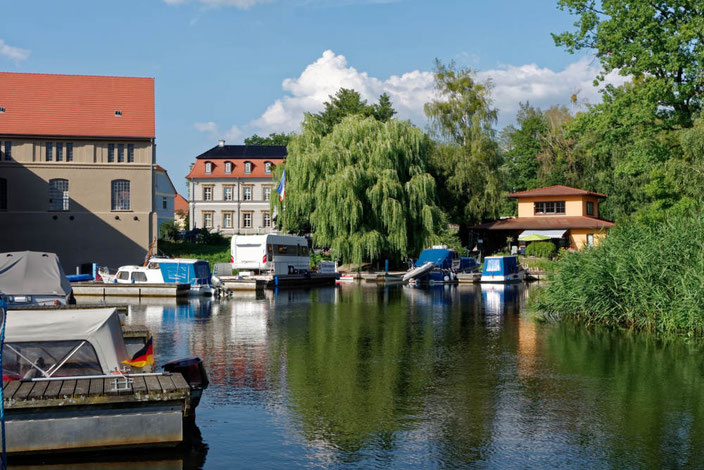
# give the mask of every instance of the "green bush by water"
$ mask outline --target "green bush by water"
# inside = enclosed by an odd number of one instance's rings
[[[704,213],[696,212],[686,215],[670,215],[660,222],[628,221],[616,225],[602,243],[596,247],[566,254],[557,262],[553,280],[533,298],[531,307],[545,319],[572,318],[586,322],[623,326],[639,329],[702,335],[704,331]]]
[[[529,244],[526,248],[525,252],[527,256],[533,256],[541,258],[548,258],[552,256],[556,251],[556,247],[554,243],[550,241],[537,241]]]
[[[229,240],[225,239],[225,243],[215,244],[203,244],[187,242],[171,242],[164,240],[158,241],[158,250],[160,254],[171,257],[201,259],[209,262],[212,270],[215,263],[226,263],[230,262],[230,247]]]

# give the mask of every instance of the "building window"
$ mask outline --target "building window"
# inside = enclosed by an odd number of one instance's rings
[[[232,162],[229,162],[229,161],[225,163],[225,173],[229,174],[232,173]]]
[[[587,246],[589,247],[593,247],[594,245],[594,234],[587,234]]]
[[[124,162],[124,144],[118,144],[117,147],[117,161],[120,163]]]
[[[233,213],[231,212],[223,212],[222,214],[222,218],[223,228],[232,228],[233,217]]]
[[[264,201],[269,201],[271,197],[271,193],[272,187],[270,186],[263,186],[263,197]]]
[[[273,166],[271,162],[265,162],[265,173],[267,174],[271,174],[272,168]]]
[[[212,173],[212,162],[206,162],[205,165],[205,173],[208,174]]]
[[[252,163],[250,162],[245,162],[245,171],[244,169],[245,174],[250,174],[252,171]]]
[[[168,207],[168,201],[167,197],[162,197],[162,209],[167,209]]]
[[[534,202],[534,214],[565,214],[565,201],[552,201],[548,202]]]
[[[134,161],[134,144],[128,144],[127,147],[127,159],[128,163],[133,163]]]
[[[270,212],[268,211],[262,211],[262,227],[267,228],[271,227],[271,223]]]
[[[73,143],[68,142],[67,144],[66,142],[66,161],[68,162],[72,162],[73,160]]]
[[[212,229],[213,227],[213,212],[203,212],[203,227],[208,229]]]
[[[586,211],[587,215],[592,216],[594,215],[594,203],[590,201],[589,200],[586,204]]]
[[[0,178],[0,210],[4,211],[7,210],[7,203],[8,199],[7,190],[7,180],[4,178]]]
[[[63,143],[57,142],[56,145],[56,161],[63,161]]]
[[[203,200],[206,201],[212,201],[213,193],[213,187],[211,186],[203,186]]]
[[[130,181],[126,180],[112,180],[112,192],[111,205],[113,211],[126,211],[130,210]]]
[[[252,213],[250,212],[243,212],[242,217],[242,227],[246,229],[252,227]]]
[[[114,157],[115,145],[113,144],[108,144],[108,150],[107,161],[111,163],[114,162]]]
[[[251,201],[252,199],[252,193],[253,187],[250,185],[244,185],[243,188],[243,200],[246,201]]]
[[[48,141],[45,145],[46,153],[46,161],[52,161],[53,159],[53,143]]]
[[[233,201],[234,187],[229,185],[223,187],[223,200],[228,201]]]
[[[4,159],[10,161],[8,160],[12,160],[12,142],[10,141],[5,141],[4,144]]]
[[[49,211],[69,211],[69,181],[65,179],[51,179],[49,182]],[[58,153],[57,158],[58,160]]]

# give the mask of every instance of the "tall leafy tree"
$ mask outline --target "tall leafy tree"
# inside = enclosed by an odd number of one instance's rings
[[[625,76],[631,75],[638,79],[647,78],[644,82],[653,98],[660,106],[658,113],[667,125],[690,128],[694,118],[701,109],[704,84],[704,1],[695,0],[559,0],[559,6],[577,16],[576,30],[553,35],[556,44],[572,52],[582,49],[595,49],[604,71],[597,79],[603,80],[605,74],[615,70]]]
[[[436,59],[435,76],[435,88],[438,98],[425,105],[425,112],[431,122],[431,130],[440,140],[432,159],[432,170],[441,189],[441,199],[451,221],[460,226],[460,237],[466,243],[470,226],[483,220],[496,218],[503,199],[500,152],[493,127],[497,118],[497,111],[492,106],[490,95],[491,84],[477,82],[472,70],[457,68],[453,62],[446,66]]]
[[[244,139],[244,144],[248,145],[281,146],[287,146],[289,142],[293,135],[293,133],[289,134],[281,133],[270,133],[269,136],[265,137],[255,134],[250,137]]]
[[[538,161],[537,156],[541,153],[543,141],[548,131],[548,123],[542,111],[532,106],[528,102],[519,104],[520,108],[516,117],[517,127],[511,125],[504,128],[501,134],[502,142],[504,149],[504,167],[508,177],[506,186],[509,191],[513,192],[536,188],[538,184]]]
[[[310,113],[306,113],[307,126],[314,126],[317,132],[324,135],[330,133],[345,117],[355,115],[366,117],[371,116],[378,120],[383,122],[389,120],[396,112],[393,108],[389,97],[386,93],[382,94],[377,104],[369,105],[366,100],[362,99],[360,94],[356,91],[352,89],[340,88],[335,95],[329,96],[329,101],[324,103],[324,108],[321,112],[314,114]]]
[[[349,116],[336,125],[330,133],[321,133],[318,120],[309,114],[304,120],[302,133],[291,141],[286,162],[286,197],[282,204],[277,199],[273,203],[280,215],[278,222],[283,230],[294,232],[312,231],[315,243],[320,246],[328,246],[345,262],[360,263],[364,260],[390,259],[399,261],[409,256],[415,256],[424,248],[435,242],[446,224],[444,215],[437,205],[435,181],[427,171],[427,164],[432,148],[432,142],[423,132],[409,123],[392,120],[381,122],[371,117]],[[277,177],[283,169],[277,168]]]

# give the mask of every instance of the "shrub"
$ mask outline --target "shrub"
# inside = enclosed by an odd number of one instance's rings
[[[529,244],[526,248],[525,252],[526,256],[533,256],[541,258],[548,258],[555,254],[557,250],[555,244],[550,241],[537,241]]]
[[[179,237],[179,228],[178,224],[174,221],[168,221],[161,224],[159,232],[159,238],[162,240],[173,241],[177,241]]]

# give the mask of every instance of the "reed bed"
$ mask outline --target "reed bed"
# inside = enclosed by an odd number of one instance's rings
[[[622,326],[639,329],[701,336],[704,332],[704,214],[671,215],[664,222],[648,223],[630,220],[615,226],[603,242],[596,247],[566,254],[556,264],[553,280],[534,297],[531,308],[545,319],[570,318],[586,322]]]

